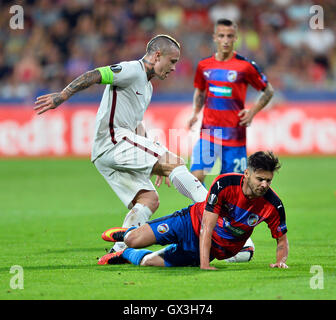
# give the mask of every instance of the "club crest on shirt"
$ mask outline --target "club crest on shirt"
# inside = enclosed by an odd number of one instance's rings
[[[117,73],[121,72],[122,68],[122,66],[117,64],[113,65],[111,65],[110,68],[112,72]]]
[[[161,234],[163,234],[169,231],[169,227],[168,224],[164,223],[162,224],[161,224],[157,227],[157,231]]]
[[[237,71],[233,70],[229,70],[231,71],[228,71],[227,76],[227,78],[229,82],[235,82],[237,78]]]
[[[247,224],[250,226],[254,226],[257,225],[257,224],[259,220],[259,216],[256,214],[250,214],[247,220]]]

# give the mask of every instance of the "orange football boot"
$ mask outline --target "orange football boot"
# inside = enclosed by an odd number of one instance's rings
[[[106,241],[113,242],[123,242],[123,238],[125,233],[128,229],[128,228],[117,227],[115,228],[111,228],[102,233],[102,239]]]
[[[124,259],[122,256],[123,252],[127,249],[125,249],[117,252],[109,253],[100,258],[98,262],[99,265],[103,265],[112,264],[110,265],[117,264],[122,264],[129,263],[128,260]]]

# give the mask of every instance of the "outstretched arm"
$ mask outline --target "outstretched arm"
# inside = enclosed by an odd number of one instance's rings
[[[275,268],[288,268],[287,264],[286,266],[287,257],[288,259],[289,246],[287,236],[286,234],[277,239],[276,259],[276,263],[274,264],[270,264],[270,267]]]
[[[85,89],[96,83],[101,83],[102,79],[101,74],[99,70],[95,69],[87,72],[81,75],[74,80],[66,87],[60,92],[54,93],[49,94],[41,96],[36,99],[34,110],[37,110],[37,114],[41,114],[51,109],[55,109],[56,108],[65,101],[69,99],[75,93]]]
[[[244,126],[249,126],[251,123],[254,116],[267,105],[273,96],[274,92],[274,90],[271,84],[269,82],[266,87],[261,94],[258,99],[254,106],[250,109],[244,109],[240,111],[238,115],[241,119],[239,125]]]

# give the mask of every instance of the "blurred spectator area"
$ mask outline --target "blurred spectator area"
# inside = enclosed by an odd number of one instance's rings
[[[96,67],[113,64],[125,60],[140,59],[143,55],[147,41],[156,34],[170,34],[182,44],[182,55],[175,72],[164,81],[153,80],[155,94],[167,97],[191,96],[195,69],[199,60],[212,54],[215,48],[212,41],[213,23],[219,18],[230,18],[237,22],[239,27],[239,38],[235,48],[240,54],[256,61],[260,66],[278,92],[309,92],[320,91],[332,93],[336,86],[336,52],[335,48],[336,16],[336,0],[238,0],[234,1],[194,0],[72,0],[33,0],[21,1],[0,1],[0,99],[20,99],[31,102],[37,94],[60,90],[80,74]],[[324,10],[324,30],[311,30],[308,24],[312,14],[308,11],[313,4],[321,5]],[[9,23],[11,16],[9,10],[12,5],[21,5],[24,10],[24,29],[10,29]],[[95,86],[86,90],[85,95],[99,99],[102,90],[101,86]]]

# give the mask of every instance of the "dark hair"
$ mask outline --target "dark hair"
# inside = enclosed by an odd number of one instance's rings
[[[238,28],[237,24],[234,21],[227,19],[224,18],[222,19],[217,20],[217,21],[215,25],[215,30],[218,25],[222,25],[230,27],[233,26],[236,31]]]
[[[280,169],[281,165],[278,158],[274,155],[272,151],[259,151],[249,156],[247,166],[254,171],[258,170],[258,169],[266,171],[274,172]]]
[[[154,37],[147,43],[146,52],[147,53],[152,53],[156,51],[157,50],[166,51],[169,47],[174,46],[178,48],[180,51],[180,46],[179,42],[172,37],[168,35],[161,34]]]

